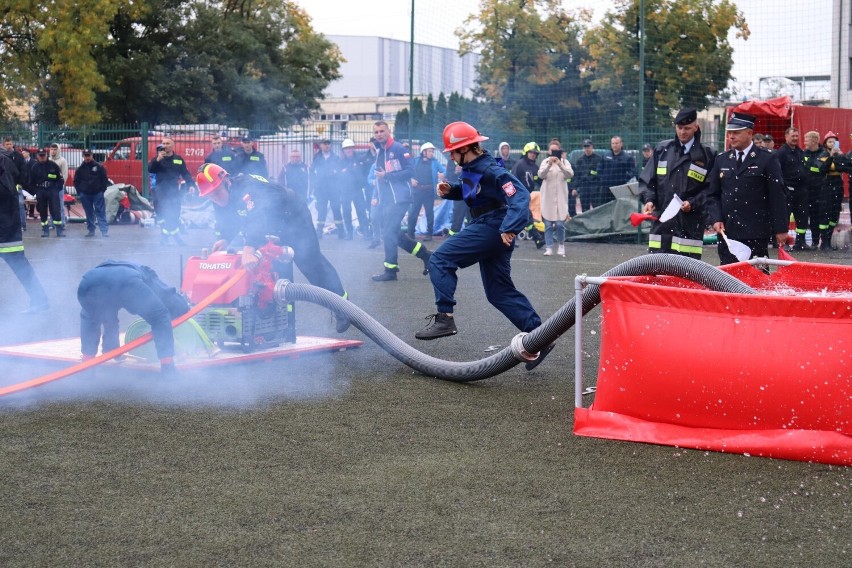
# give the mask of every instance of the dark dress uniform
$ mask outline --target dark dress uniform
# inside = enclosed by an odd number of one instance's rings
[[[752,250],[752,258],[768,256],[767,235],[787,232],[789,222],[785,187],[782,181],[781,167],[774,154],[765,149],[752,145],[744,155],[742,164],[738,164],[735,150],[728,150],[717,155],[710,176],[706,203],[707,211],[707,221],[711,224],[724,221],[727,237],[745,243]],[[721,264],[730,264],[738,261],[728,249],[723,239],[719,239],[718,250]]]
[[[161,231],[161,242],[166,243],[171,236],[179,244],[183,244],[180,235],[180,217],[182,198],[180,183],[181,179],[188,184],[194,183],[194,179],[190,174],[182,157],[174,153],[170,156],[165,156],[159,161],[156,157],[150,162],[149,171],[156,175],[156,185],[154,193],[154,205],[157,222]]]
[[[700,260],[702,254],[705,219],[704,203],[708,186],[708,174],[713,165],[715,156],[712,149],[701,144],[699,129],[687,154],[683,154],[683,146],[678,139],[669,139],[658,144],[639,177],[642,204],[653,203],[656,211],[661,214],[677,194],[683,201],[690,201],[691,212],[681,211],[672,219],[664,223],[654,221],[649,236],[649,249],[651,253],[661,252],[679,254]]]
[[[119,329],[118,313],[121,308],[140,316],[150,325],[158,357],[162,366],[167,367],[173,365],[174,343],[171,321],[187,312],[189,308],[187,301],[173,288],[161,281],[154,270],[146,266],[126,261],[109,260],[84,273],[76,294],[81,307],[81,351],[85,359],[97,356],[98,347],[102,340],[102,353],[108,353],[119,346]]]

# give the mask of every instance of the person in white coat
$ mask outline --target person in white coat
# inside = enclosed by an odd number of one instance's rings
[[[542,162],[537,173],[541,183],[541,214],[546,228],[545,233],[545,256],[551,256],[553,252],[554,239],[558,245],[557,254],[565,257],[565,233],[564,222],[570,219],[568,211],[568,189],[567,184],[574,174],[571,164],[564,156],[560,143],[554,139],[549,146],[549,154]]]

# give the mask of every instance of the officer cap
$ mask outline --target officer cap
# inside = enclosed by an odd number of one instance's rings
[[[250,143],[254,141],[252,137],[248,136],[245,136],[241,138],[241,142],[246,143]]]
[[[48,148],[38,148],[37,151],[37,155],[46,155],[48,152]]]
[[[90,156],[92,155],[92,151],[89,149],[86,149],[82,150],[82,155],[85,156]]]
[[[642,148],[643,151],[648,150],[653,150],[653,148],[650,143],[645,143]]]
[[[731,131],[735,131],[754,128],[756,117],[745,113],[737,112],[732,112],[728,119],[726,130]]]
[[[592,147],[593,145],[593,144],[592,140],[587,138],[583,142],[583,147]]]
[[[675,117],[674,123],[681,126],[693,123],[697,120],[697,113],[696,109],[692,108],[684,108],[679,111]]]

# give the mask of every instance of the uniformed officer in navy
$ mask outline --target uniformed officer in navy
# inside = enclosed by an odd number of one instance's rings
[[[156,175],[156,187],[154,195],[154,203],[156,219],[161,232],[161,244],[167,244],[170,237],[179,245],[183,244],[180,234],[180,217],[182,201],[181,180],[187,185],[194,185],[194,179],[189,172],[182,157],[174,152],[175,147],[174,140],[170,137],[165,137],[157,150],[157,156],[150,162],[149,171]]]
[[[116,260],[107,260],[84,274],[77,291],[77,297],[81,307],[81,350],[83,361],[97,356],[98,348],[102,342],[102,354],[119,347],[119,327],[118,312],[122,309],[141,317],[150,325],[162,372],[167,375],[175,372],[174,354],[174,339],[171,321],[189,311],[189,303],[176,289],[165,284],[150,267],[131,262]]]
[[[234,169],[235,157],[234,152],[224,143],[228,140],[223,136],[219,134],[214,134],[211,138],[211,142],[213,149],[205,158],[205,163],[214,163],[226,169]]]
[[[511,259],[517,234],[527,226],[530,217],[529,206],[530,194],[526,187],[478,144],[488,139],[468,123],[454,122],[445,127],[443,135],[445,150],[455,162],[462,166],[460,183],[451,185],[445,181],[437,185],[438,195],[445,199],[463,200],[469,205],[472,221],[459,233],[448,238],[431,255],[429,273],[435,293],[437,313],[430,317],[432,323],[415,334],[416,339],[429,340],[456,334],[457,328],[453,317],[458,270],[479,263],[481,278],[488,301],[502,313],[521,331],[529,332],[541,325],[541,319],[524,294],[517,290],[511,278]],[[552,344],[534,361],[527,364],[527,369],[533,369],[552,348]]]
[[[738,261],[728,248],[721,235],[724,231],[729,238],[742,242],[751,249],[751,257],[768,257],[767,235],[773,234],[779,247],[786,243],[789,220],[786,193],[780,165],[775,154],[754,145],[752,141],[755,117],[744,113],[733,112],[729,118],[726,128],[726,134],[729,150],[718,154],[710,172],[709,189],[707,196],[707,220],[720,235],[718,249],[721,264],[730,264]]]
[[[677,254],[700,259],[702,254],[705,219],[704,201],[708,187],[708,174],[714,163],[715,150],[701,143],[701,131],[698,124],[696,108],[684,108],[679,111],[674,119],[676,138],[661,141],[654,149],[639,178],[639,185],[644,214],[662,214],[676,195],[684,202],[675,217],[665,222],[655,221],[651,228],[649,238],[649,253],[661,252]]]
[[[234,174],[257,175],[268,179],[268,169],[266,160],[264,154],[257,150],[254,146],[254,140],[250,137],[246,136],[241,139],[242,149],[237,151],[235,158],[236,164],[231,167],[229,171],[234,171]]]

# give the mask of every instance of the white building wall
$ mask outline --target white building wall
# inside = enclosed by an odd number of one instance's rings
[[[330,84],[325,93],[330,97],[379,97],[409,93],[410,43],[386,38],[339,35],[328,35],[328,39],[338,45],[346,61],[340,67],[342,78]],[[431,94],[436,98],[442,92],[448,96],[454,92],[470,98],[476,86],[476,67],[480,56],[474,53],[460,58],[456,50],[415,43],[414,57],[414,94],[422,97]]]

